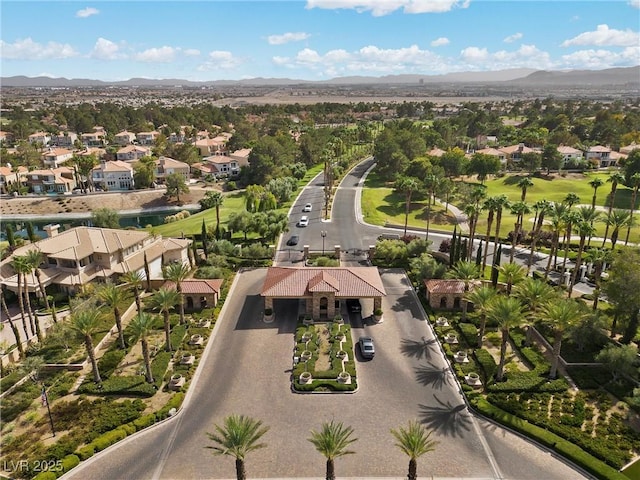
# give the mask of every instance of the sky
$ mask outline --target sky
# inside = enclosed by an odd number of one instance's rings
[[[599,69],[640,65],[640,0],[351,0],[165,1],[161,0],[129,1],[60,1],[0,0],[0,76],[45,76],[115,81],[138,77],[158,79],[176,78],[195,81],[236,80],[261,77],[318,80],[357,75],[377,77],[398,74],[440,75],[445,73],[529,68],[542,70]]]

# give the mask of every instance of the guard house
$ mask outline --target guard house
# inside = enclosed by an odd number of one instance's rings
[[[453,279],[429,279],[423,281],[426,289],[426,297],[430,307],[433,309],[459,309],[461,306],[461,302],[465,292],[465,285],[464,281]]]
[[[274,299],[299,299],[305,302],[304,312],[315,320],[331,319],[339,312],[343,301],[352,298],[361,299],[372,298],[374,310],[381,307],[382,297],[386,295],[377,267],[269,267],[261,293],[264,298],[265,309],[273,309]]]

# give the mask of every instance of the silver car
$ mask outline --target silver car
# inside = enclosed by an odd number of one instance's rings
[[[370,359],[374,358],[375,352],[375,348],[373,340],[371,337],[360,337],[359,342],[360,352],[363,358]]]

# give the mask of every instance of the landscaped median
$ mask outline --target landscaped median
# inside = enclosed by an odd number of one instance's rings
[[[292,389],[297,392],[352,392],[357,390],[357,386],[353,344],[350,325],[344,324],[342,317],[338,315],[333,322],[323,323],[311,323],[309,318],[301,318],[296,330],[295,339],[294,364],[292,380]]]

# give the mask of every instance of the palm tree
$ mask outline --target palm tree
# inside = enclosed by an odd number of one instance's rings
[[[246,480],[245,461],[246,455],[251,452],[266,446],[264,443],[259,443],[260,439],[270,428],[262,425],[262,421],[256,420],[246,416],[234,414],[227,417],[224,420],[223,426],[214,425],[216,432],[212,433],[206,432],[206,436],[217,445],[205,447],[212,449],[216,455],[228,455],[235,458],[236,472],[237,480]]]
[[[475,237],[476,228],[480,213],[482,210],[482,206],[475,204],[470,204],[465,207],[464,212],[469,219],[469,224],[470,228],[469,233],[469,243],[467,251],[465,254],[467,258],[471,259],[473,250],[473,245]]]
[[[470,302],[473,304],[474,311],[478,312],[480,319],[480,325],[478,331],[478,337],[477,348],[482,348],[484,334],[486,326],[486,316],[489,307],[492,301],[497,294],[496,290],[487,285],[483,285],[465,294],[465,301]]]
[[[146,379],[147,383],[153,383],[154,380],[151,368],[151,363],[148,342],[148,338],[152,331],[155,320],[153,316],[145,312],[138,312],[137,316],[133,318],[129,325],[128,329],[130,333],[129,341],[134,344],[139,340],[141,341],[143,358],[145,363]]]
[[[354,432],[352,427],[349,426],[345,427],[342,422],[337,422],[333,421],[323,423],[319,431],[311,430],[311,438],[308,439],[323,456],[327,458],[326,465],[326,480],[335,480],[335,471],[334,462],[336,458],[350,454],[354,454],[354,451],[347,450],[348,446],[357,441],[357,438],[351,438]]]
[[[500,382],[503,378],[506,355],[507,344],[509,337],[509,330],[524,323],[525,315],[523,311],[523,307],[519,300],[513,297],[503,296],[497,296],[489,309],[487,319],[497,324],[501,332],[501,344],[499,365],[496,374],[496,380]]]
[[[15,338],[17,347],[21,358],[24,358],[24,354],[25,354],[20,333],[18,328],[15,323],[8,309],[5,299],[5,286],[0,284],[0,303],[3,313],[5,317],[8,321]]]
[[[515,263],[509,263],[499,267],[499,271],[507,285],[506,290],[507,295],[510,295],[512,290],[513,285],[515,285],[519,283],[526,278],[526,269],[523,267]]]
[[[544,308],[544,316],[552,329],[554,334],[553,353],[553,361],[550,373],[550,378],[556,378],[561,348],[562,338],[567,329],[579,321],[585,316],[577,302],[569,297],[548,303]]]
[[[170,332],[171,332],[170,319],[169,311],[175,307],[180,301],[180,294],[175,290],[161,288],[155,292],[150,301],[152,308],[157,310],[163,314],[164,321],[165,339],[166,344],[165,347],[166,351],[172,351]]]
[[[442,183],[441,179],[437,175],[433,174],[427,174],[424,180],[424,183],[428,191],[427,200],[427,217],[426,232],[425,239],[428,239],[429,231],[430,227],[431,207],[432,204],[435,200],[435,191]]]
[[[614,209],[610,215],[607,220],[607,225],[613,227],[610,238],[611,244],[611,250],[614,250],[618,239],[620,230],[626,227],[631,226],[632,222],[632,217],[629,211],[618,209]]]
[[[607,216],[606,230],[605,231],[602,247],[605,246],[610,224],[608,221],[614,207],[618,184],[624,182],[624,175],[620,172],[613,172],[606,181],[611,183],[611,187]]]
[[[530,248],[530,253],[528,262],[527,267],[527,274],[530,270],[532,265],[536,250],[536,244],[541,232],[544,221],[545,215],[551,211],[551,203],[545,200],[540,200],[534,204],[534,209],[536,213],[534,230],[533,233]]]
[[[87,352],[91,362],[94,380],[97,384],[102,382],[98,368],[96,357],[94,350],[92,336],[97,333],[100,326],[100,312],[96,309],[92,310],[81,310],[74,312],[71,316],[70,328],[84,341]]]
[[[592,235],[595,230],[593,226],[587,221],[582,221],[577,225],[577,229],[580,237],[578,250],[575,262],[575,266],[568,290],[568,296],[570,297],[574,286],[578,278],[578,273],[580,269],[583,254],[586,242],[586,237]]]
[[[142,287],[144,279],[141,273],[137,271],[128,271],[120,277],[123,282],[128,285],[134,295],[135,300],[136,304],[137,312],[141,311],[140,287]]]
[[[568,210],[566,214],[564,219],[566,227],[565,233],[564,252],[564,257],[562,267],[563,275],[566,270],[566,265],[568,258],[568,253],[570,246],[571,242],[572,230],[574,224],[580,222],[581,218],[580,214],[574,211]]]
[[[220,239],[220,209],[224,202],[224,197],[221,192],[207,192],[205,198],[207,201],[206,208],[215,208],[216,216],[216,229],[215,231],[216,239]]]
[[[126,293],[122,288],[110,282],[108,282],[99,288],[96,293],[99,299],[103,301],[113,312],[115,323],[118,331],[119,343],[122,350],[126,349],[126,345],[124,337],[124,332],[121,319],[120,306],[126,298]]]
[[[483,275],[486,268],[488,252],[488,248],[495,214],[498,208],[498,202],[496,197],[490,197],[485,200],[483,205],[484,209],[488,211],[487,224],[487,228],[485,236],[485,250],[483,255],[483,259],[481,272]]]
[[[447,277],[460,280],[464,282],[464,289],[465,295],[469,291],[471,282],[479,278],[480,274],[479,269],[475,262],[464,261],[460,261],[447,273]],[[462,307],[463,305],[462,318],[464,321],[466,318],[468,303],[463,297]]]
[[[493,265],[494,263],[495,265],[497,257],[498,245],[500,234],[500,230],[503,210],[509,208],[510,208],[510,203],[506,195],[500,195],[495,197],[496,205],[496,227],[494,239]]]
[[[530,187],[534,186],[534,184],[530,177],[523,177],[517,182],[517,186],[521,189],[521,197],[520,201],[525,203],[528,189]]]
[[[404,234],[406,237],[407,231],[408,221],[408,217],[410,212],[411,204],[411,200],[413,192],[417,190],[419,185],[418,180],[413,177],[400,177],[396,182],[395,188],[400,192],[404,193],[405,199],[405,211]],[[428,200],[430,206],[430,197]]]
[[[591,206],[594,210],[595,209],[597,193],[598,188],[602,186],[605,182],[600,178],[597,177],[588,182],[593,189],[594,191],[592,198]]]
[[[513,288],[513,296],[519,299],[528,309],[528,313],[531,318],[536,318],[542,306],[558,297],[557,291],[547,283],[541,280],[530,277],[526,277]]]
[[[40,342],[43,340],[42,334],[38,320],[34,318],[31,306],[28,288],[27,274],[31,272],[31,267],[27,257],[23,255],[23,256],[14,255],[12,262],[12,267],[17,273],[17,280],[19,303],[21,310],[21,316],[25,313],[28,318],[32,337],[35,334]]]
[[[30,265],[32,271],[35,275],[42,298],[43,298],[46,310],[50,309],[48,298],[44,287],[41,280],[41,275],[39,266],[43,261],[43,257],[42,253],[38,250],[34,248],[29,250],[25,255],[27,263]]]
[[[597,211],[594,207],[581,206],[578,211],[583,221],[588,223],[592,227],[595,222],[599,221],[601,216],[601,212]],[[587,246],[590,246],[592,236],[596,233],[594,228],[592,234],[589,234],[588,239]]]
[[[434,451],[436,446],[439,442],[430,439],[432,431],[427,431],[425,427],[417,421],[410,421],[407,428],[400,426],[397,430],[391,429],[392,434],[396,440],[396,446],[405,454],[409,457],[408,480],[417,480],[417,459],[426,453]]]
[[[576,194],[572,192],[569,192],[565,197],[563,201],[564,204],[567,205],[568,209],[571,210],[572,206],[576,204],[580,201],[580,197]]]
[[[630,179],[630,185],[633,189],[631,198],[631,202],[629,211],[630,217],[630,221],[627,226],[627,230],[625,240],[625,246],[627,245],[629,240],[630,232],[633,222],[634,211],[638,192],[640,189],[640,171],[632,175]]]
[[[22,322],[24,331],[28,338],[34,335],[34,332],[30,323],[27,324],[26,317],[26,313],[24,303],[22,284],[22,271],[24,268],[24,258],[19,256],[15,255],[14,256],[11,262],[12,267],[16,273],[17,285],[17,294],[21,317]],[[28,330],[27,325],[29,325],[29,329]]]
[[[551,208],[551,228],[553,233],[552,244],[545,273],[545,279],[547,279],[551,268],[552,260],[554,260],[554,269],[557,264],[557,258],[559,246],[560,232],[564,227],[564,216],[567,209],[566,205],[560,203],[554,202]]]
[[[517,217],[513,234],[512,239],[512,247],[510,253],[510,262],[514,261],[515,250],[515,246],[517,245],[522,227],[523,220],[524,214],[527,214],[531,212],[530,207],[525,202],[519,201],[521,202],[516,202],[511,205],[511,211]]]
[[[182,263],[173,263],[164,268],[164,277],[168,280],[173,281],[176,285],[176,290],[180,295],[179,309],[180,317],[180,323],[185,324],[184,307],[184,298],[182,295],[182,281],[186,279],[190,272],[189,267]]]
[[[597,310],[601,288],[601,278],[605,262],[609,262],[612,258],[610,250],[602,248],[590,248],[585,255],[585,261],[593,263],[594,273],[593,271],[595,287],[593,294],[593,311]]]

